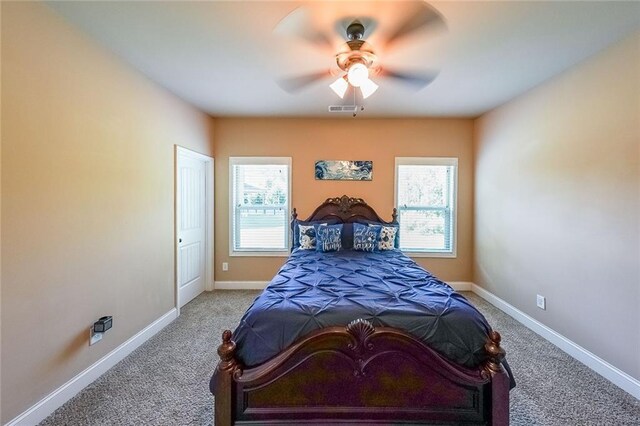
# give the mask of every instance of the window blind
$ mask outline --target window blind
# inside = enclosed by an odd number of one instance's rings
[[[289,235],[288,228],[289,194],[289,164],[270,164],[268,157],[260,160],[255,159],[253,164],[246,159],[230,161],[233,198],[232,221],[232,251],[261,252],[287,251]]]
[[[400,229],[400,249],[411,252],[436,253],[450,254],[454,252],[455,206],[456,165],[458,161],[446,161],[442,159],[425,159],[412,159],[405,164],[401,161],[397,161],[397,173],[396,190]]]

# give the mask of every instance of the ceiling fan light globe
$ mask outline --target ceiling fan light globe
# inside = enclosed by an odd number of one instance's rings
[[[348,81],[351,85],[355,87],[359,87],[365,82],[370,79],[368,78],[369,74],[368,69],[364,64],[360,63],[354,63],[348,70],[347,77]]]
[[[369,79],[368,79],[360,85],[360,88],[364,99],[365,99],[372,95],[377,90],[379,86],[376,83]]]
[[[338,79],[328,86],[341,98],[344,98],[344,96],[348,88],[348,84],[344,77],[339,77]]]

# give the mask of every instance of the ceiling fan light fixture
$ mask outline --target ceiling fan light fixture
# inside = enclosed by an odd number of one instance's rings
[[[376,83],[369,79],[368,79],[360,85],[360,88],[362,92],[363,98],[365,99],[372,95],[377,90],[379,86]]]
[[[348,81],[352,86],[356,87],[360,87],[364,83],[369,80],[369,72],[367,67],[363,64],[358,62],[350,66],[348,70],[347,77]]]
[[[328,86],[341,98],[344,98],[344,96],[347,90],[349,85],[345,79],[344,77],[339,77],[338,79]]]

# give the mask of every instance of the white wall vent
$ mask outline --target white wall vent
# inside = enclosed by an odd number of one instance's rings
[[[357,111],[359,107],[356,105],[331,105],[327,108],[329,112],[344,112],[353,113]]]

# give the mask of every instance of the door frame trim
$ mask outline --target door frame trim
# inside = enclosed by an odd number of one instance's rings
[[[179,214],[178,201],[178,157],[181,155],[204,161],[206,173],[205,192],[205,236],[206,240],[205,249],[205,291],[210,291],[214,290],[214,271],[213,267],[214,247],[214,158],[183,147],[176,144],[174,152],[174,265],[175,263],[174,275],[175,306],[177,310],[177,314],[180,315],[179,271],[178,252],[178,242],[179,238],[178,233]]]

